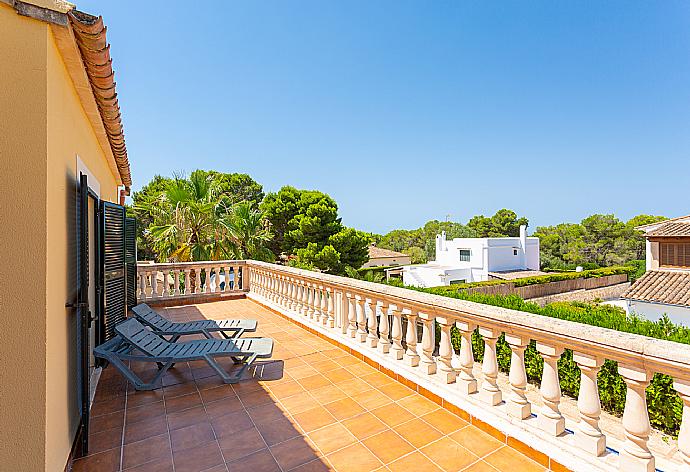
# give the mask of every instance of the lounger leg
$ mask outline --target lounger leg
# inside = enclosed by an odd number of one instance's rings
[[[207,362],[216,372],[222,379],[226,383],[237,383],[241,378],[243,374],[246,370],[254,361],[258,356],[255,354],[250,356],[245,357],[246,360],[244,365],[235,375],[231,376],[219,365],[213,357],[209,356],[203,356]]]
[[[158,383],[167,370],[174,364],[171,362],[166,363],[158,372],[150,382],[146,383],[127,366],[116,356],[108,356],[108,361],[114,366],[134,385],[136,390],[153,390],[160,387]]]
[[[202,329],[201,332],[207,339],[215,339],[210,332],[205,329]]]

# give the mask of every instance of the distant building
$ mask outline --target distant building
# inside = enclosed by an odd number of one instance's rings
[[[690,215],[636,228],[644,231],[646,239],[646,273],[631,286],[622,296],[627,311],[635,313],[655,321],[666,313],[673,322],[690,326]]]
[[[508,279],[523,276],[535,275],[540,267],[539,238],[526,236],[526,226],[520,226],[520,237],[470,238],[456,238],[448,241],[444,232],[436,237],[436,259],[426,264],[405,266],[403,270],[403,284],[421,287],[441,286],[467,282],[485,281],[494,278]]]
[[[368,249],[369,251],[369,261],[361,267],[380,267],[384,266],[386,267],[399,266],[411,263],[411,257],[406,254],[378,247],[374,245],[370,245]]]

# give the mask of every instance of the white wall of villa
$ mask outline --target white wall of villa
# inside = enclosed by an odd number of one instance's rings
[[[435,260],[426,264],[405,266],[403,270],[403,284],[412,286],[429,287],[447,285],[454,283],[484,281],[490,278],[489,272],[496,272],[518,270],[539,270],[540,265],[539,250],[539,238],[526,236],[526,227],[522,226],[520,237],[480,238],[456,238],[452,240],[446,240],[445,232],[436,236],[436,253]]]

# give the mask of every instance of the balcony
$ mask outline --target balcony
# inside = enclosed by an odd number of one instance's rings
[[[258,335],[275,339],[274,358],[261,363],[238,384],[224,385],[205,364],[176,365],[164,378],[161,390],[136,392],[111,368],[103,372],[92,408],[91,455],[76,462],[74,470],[210,470],[454,470],[492,471],[501,470],[685,470],[690,464],[690,347],[628,334],[376,284],[253,261],[225,261],[204,263],[139,265],[139,297],[175,321],[209,318],[251,318],[259,320]],[[678,440],[665,441],[650,428],[644,390],[655,372],[671,375],[684,403],[683,424]],[[616,360],[628,391],[623,419],[601,413],[596,377],[604,359]],[[572,349],[582,375],[578,401],[561,395],[556,364],[564,349]],[[526,383],[524,349],[534,339],[545,365],[540,387]],[[503,332],[512,352],[509,375],[500,374],[496,359],[496,341]],[[469,339],[476,327],[484,340],[484,362],[475,364]],[[463,337],[459,352],[453,350],[449,333],[454,325]]]

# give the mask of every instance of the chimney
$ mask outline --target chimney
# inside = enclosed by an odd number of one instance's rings
[[[521,225],[519,229],[519,234],[520,242],[523,252],[527,253],[526,252],[527,247],[526,246],[526,241],[527,237],[526,230],[527,226],[525,225]]]
[[[446,250],[446,232],[444,231],[442,231],[441,235],[441,239],[442,249],[445,250]]]

